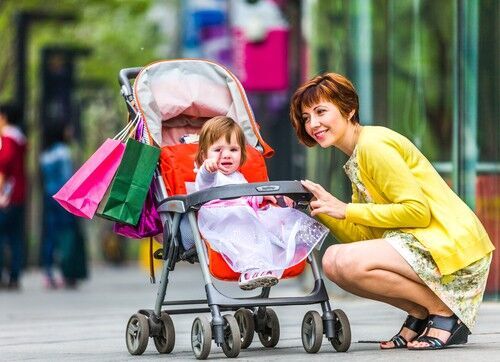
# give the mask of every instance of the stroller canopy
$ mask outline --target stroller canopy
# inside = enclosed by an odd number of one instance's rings
[[[223,66],[209,61],[193,59],[159,61],[149,65],[141,70],[134,83],[134,97],[145,121],[151,137],[157,145],[162,145],[162,123],[180,116],[196,119],[206,119],[214,116],[225,115],[231,117],[242,127],[248,143],[266,156],[272,155],[273,151],[263,140],[260,134],[247,98],[239,80]]]

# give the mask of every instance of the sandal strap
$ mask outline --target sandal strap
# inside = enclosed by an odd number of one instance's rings
[[[407,341],[404,337],[399,334],[398,334],[394,336],[393,336],[390,341],[392,341],[394,344],[394,348],[402,348],[407,346]]]
[[[403,327],[405,327],[419,334],[424,330],[428,323],[428,318],[423,319],[419,319],[413,316],[409,315],[408,315],[403,325]]]
[[[436,348],[434,349],[439,349],[444,347],[446,343],[439,339],[435,337],[425,336],[421,336],[416,339],[417,342],[421,342],[429,344],[429,347]],[[419,349],[419,347],[418,347],[414,349]]]
[[[459,324],[459,320],[457,316],[454,313],[452,316],[448,317],[436,315],[430,315],[429,318],[429,322],[427,323],[427,327],[429,328],[433,328],[443,330],[452,333],[457,328]]]

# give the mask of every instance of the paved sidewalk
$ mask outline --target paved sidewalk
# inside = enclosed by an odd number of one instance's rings
[[[176,331],[176,346],[170,355],[158,355],[151,339],[143,356],[132,356],[128,354],[125,343],[125,328],[128,318],[140,308],[149,309],[153,307],[158,285],[150,285],[147,273],[135,266],[119,268],[94,266],[90,279],[77,290],[62,290],[48,291],[43,288],[41,274],[36,271],[28,272],[23,280],[23,290],[17,293],[0,291],[0,361],[52,361],[56,360],[79,361],[169,360],[174,361],[195,360],[190,345],[190,331],[195,315],[176,315],[172,317]],[[350,320],[353,342],[348,353],[336,353],[328,341],[324,340],[320,352],[311,356],[303,350],[300,334],[300,326],[304,314],[311,309],[320,311],[319,305],[307,306],[279,307],[275,308],[280,321],[281,337],[275,349],[264,349],[256,336],[249,349],[241,351],[238,361],[301,361],[305,359],[319,361],[413,361],[418,359],[441,362],[445,359],[456,361],[479,361],[498,360],[500,353],[500,303],[486,302],[481,307],[476,329],[466,345],[435,352],[423,351],[417,352],[404,350],[380,351],[376,344],[359,344],[357,340],[371,340],[391,337],[399,328],[404,318],[404,314],[382,304],[352,297],[332,298],[332,308],[342,308]],[[168,297],[172,299],[195,299],[203,297],[202,278],[197,265],[179,264],[171,275]],[[281,281],[273,291],[272,296],[295,296],[304,293],[300,283],[296,280]],[[220,283],[220,288],[232,297],[240,292],[234,283]],[[227,360],[219,347],[213,344],[209,360]]]

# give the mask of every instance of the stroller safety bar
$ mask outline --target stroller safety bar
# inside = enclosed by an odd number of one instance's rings
[[[302,185],[299,181],[275,181],[273,182],[236,184],[215,187],[200,191],[187,195],[180,195],[169,197],[162,201],[158,208],[158,212],[174,212],[183,213],[192,210],[196,210],[206,203],[218,199],[232,199],[244,196],[254,196],[281,195],[289,197],[296,202],[299,208],[307,206],[313,195],[306,189]]]

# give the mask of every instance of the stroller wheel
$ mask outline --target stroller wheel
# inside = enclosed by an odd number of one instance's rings
[[[253,313],[249,309],[241,308],[236,311],[234,315],[239,327],[241,340],[241,348],[244,349],[248,348],[252,342],[254,335],[255,329],[255,325]]]
[[[147,346],[149,337],[149,326],[147,317],[139,313],[137,313],[131,316],[127,324],[126,333],[126,340],[127,348],[130,354],[135,355],[141,355],[145,350]]]
[[[337,352],[345,352],[349,349],[351,342],[351,335],[350,324],[348,319],[345,313],[341,309],[337,309],[333,311],[335,318],[334,324],[335,330],[335,337],[330,339],[331,344]]]
[[[301,331],[302,343],[304,348],[306,352],[311,353],[317,353],[320,349],[322,343],[323,333],[323,322],[321,317],[319,313],[315,311],[308,311],[303,318]]]
[[[234,358],[238,356],[241,350],[241,344],[240,331],[236,320],[234,316],[228,314],[223,316],[225,322],[224,325],[224,342],[222,345],[222,349],[225,355],[230,358]]]
[[[156,348],[158,352],[162,354],[166,354],[170,353],[173,349],[175,344],[175,330],[174,325],[170,316],[165,312],[161,312],[160,318],[161,324],[161,328],[160,335],[153,337],[154,343]]]
[[[279,340],[280,334],[280,327],[278,318],[275,312],[270,308],[266,308],[265,322],[263,330],[258,332],[259,339],[264,347],[272,348],[272,347],[276,346]]]
[[[191,331],[191,346],[196,358],[199,359],[206,359],[210,353],[212,338],[211,324],[206,316],[199,316],[194,320]]]

